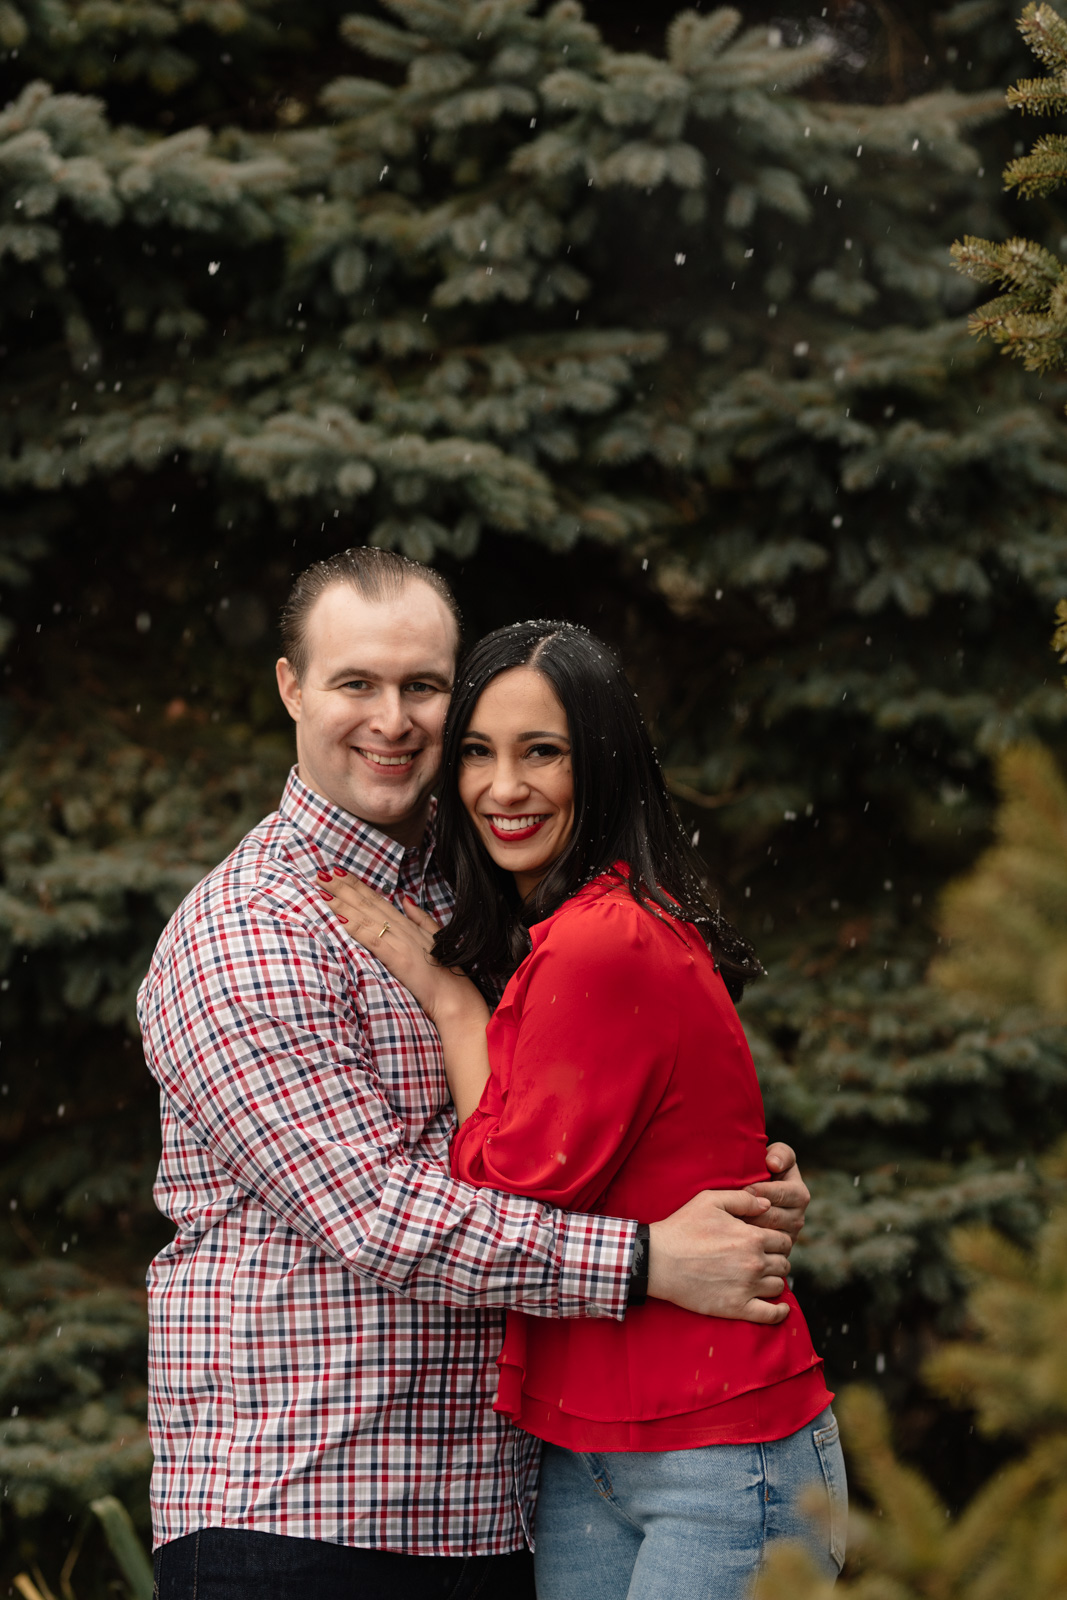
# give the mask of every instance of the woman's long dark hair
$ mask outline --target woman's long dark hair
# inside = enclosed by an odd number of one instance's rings
[[[482,639],[460,664],[445,733],[438,822],[438,861],[457,894],[454,917],[435,939],[435,954],[443,964],[462,967],[489,991],[497,990],[529,950],[528,927],[550,915],[580,887],[621,860],[629,864],[629,892],[646,908],[697,924],[715,958],[731,996],[738,1000],[746,983],[762,971],[750,945],[719,913],[707,891],[703,865],[678,817],[631,688],[613,652],[584,629],[563,622],[528,621],[500,629]],[[521,905],[511,874],[494,864],[481,842],[458,795],[463,741],[477,702],[489,683],[500,674],[523,665],[534,668],[548,680],[564,709],[569,727],[574,785],[574,823],[569,841],[527,902]]]

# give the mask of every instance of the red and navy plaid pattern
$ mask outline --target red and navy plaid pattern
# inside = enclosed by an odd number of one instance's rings
[[[342,936],[312,886],[316,867],[342,865],[391,900],[405,893],[439,916],[449,913],[449,889],[432,865],[432,849],[410,851],[315,795],[293,773],[280,804],[189,896],[164,930],[138,1001],[148,1063],[161,1088],[163,1151],[155,1195],[178,1232],[150,1267],[150,1427],[154,1450],[153,1505],[156,1544],[210,1526],[246,1528],[413,1554],[496,1554],[521,1548],[535,1492],[538,1443],[492,1411],[504,1306],[554,1316],[623,1316],[634,1224],[613,1219],[565,1214],[527,1200],[465,1186],[447,1173],[453,1117],[436,1033],[416,1004],[373,957]]]

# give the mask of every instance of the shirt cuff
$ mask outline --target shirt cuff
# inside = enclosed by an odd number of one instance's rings
[[[579,1317],[622,1319],[626,1314],[631,1268],[637,1225],[634,1220],[573,1213],[566,1213],[559,1254],[560,1272],[557,1315],[564,1318]]]

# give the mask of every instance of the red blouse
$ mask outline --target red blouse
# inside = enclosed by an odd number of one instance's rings
[[[522,1194],[562,1208],[653,1221],[664,1218],[702,1189],[738,1188],[768,1178],[763,1105],[750,1051],[732,1002],[696,929],[638,907],[617,873],[603,875],[531,931],[532,951],[513,976],[487,1029],[491,1074],[478,1108],[457,1132],[451,1152],[454,1175],[472,1184]],[[674,1449],[714,1443],[754,1443],[784,1437],[817,1416],[830,1400],[803,1315],[789,1292],[790,1315],[776,1327],[702,1316],[657,1299],[629,1311],[624,1320],[549,1319],[508,1311],[496,1407],[536,1436],[573,1449]]]

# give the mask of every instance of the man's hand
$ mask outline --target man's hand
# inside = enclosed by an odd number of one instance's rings
[[[789,1306],[769,1304],[784,1291],[792,1240],[785,1234],[747,1223],[764,1218],[771,1208],[768,1200],[742,1191],[702,1191],[671,1216],[650,1226],[649,1295],[700,1313],[753,1322],[775,1324],[789,1315]]]
[[[761,1228],[784,1232],[795,1242],[804,1226],[806,1210],[810,1200],[810,1193],[801,1176],[793,1149],[784,1143],[775,1143],[768,1147],[766,1158],[769,1171],[777,1175],[775,1179],[748,1186],[747,1192],[770,1202],[769,1208],[758,1216],[752,1216],[748,1220]]]

